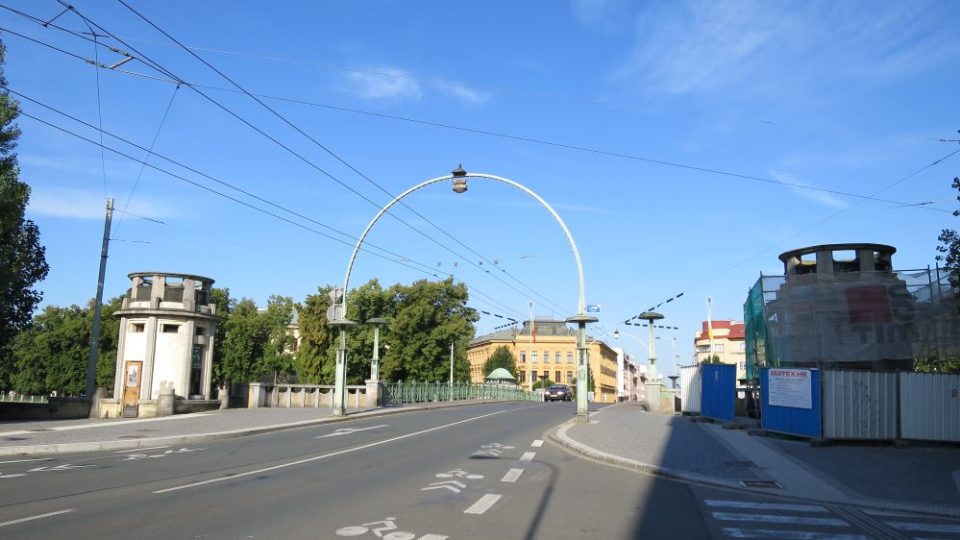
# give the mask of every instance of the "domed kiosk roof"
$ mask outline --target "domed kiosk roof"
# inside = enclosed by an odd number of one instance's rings
[[[515,380],[515,376],[511,375],[509,371],[504,368],[497,368],[485,377],[485,380],[490,381],[508,380],[511,381]]]

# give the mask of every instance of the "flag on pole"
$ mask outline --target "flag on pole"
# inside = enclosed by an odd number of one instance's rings
[[[536,335],[535,322],[535,318],[533,310],[533,304],[532,300],[529,304],[530,312],[531,320],[530,318],[531,336],[532,343],[536,343]]]

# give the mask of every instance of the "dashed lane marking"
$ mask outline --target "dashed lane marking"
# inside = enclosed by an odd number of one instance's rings
[[[0,523],[0,527],[4,527],[41,519],[58,515],[69,513],[75,511],[72,509],[65,509],[67,510],[56,511],[38,515],[21,518],[5,522]]]
[[[538,448],[542,446],[544,441],[542,440],[534,440],[530,447],[533,447]]]
[[[519,459],[519,461],[524,462],[524,461],[528,462],[532,460],[536,454],[535,452],[525,452]]]
[[[166,445],[164,446],[160,446],[144,448],[138,448],[118,451],[114,452],[118,454],[138,452],[143,452],[153,450],[168,448],[171,446]]]
[[[524,469],[512,468],[505,474],[501,480],[501,482],[512,483],[518,482],[517,481],[524,471]]]
[[[22,462],[45,461],[48,461],[54,458],[34,458],[32,459],[11,460],[9,461],[0,461],[0,464],[21,463]]]
[[[466,514],[475,514],[479,515],[483,514],[499,500],[503,496],[499,494],[485,494],[472,505],[463,512]]]

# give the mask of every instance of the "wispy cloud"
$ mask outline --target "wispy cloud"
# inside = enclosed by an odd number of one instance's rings
[[[467,104],[478,104],[483,103],[489,100],[490,96],[489,94],[455,81],[437,81],[434,85],[438,90],[451,96]]]
[[[29,211],[35,214],[51,217],[77,219],[104,219],[105,201],[102,193],[87,191],[65,187],[31,186],[31,192],[29,204]],[[127,208],[127,212],[141,216],[158,219],[171,216],[171,211],[163,205],[154,201],[148,201],[134,199]],[[119,213],[126,204],[126,201],[117,201],[115,207]]]
[[[905,2],[789,2],[689,0],[685,2],[650,3],[638,16],[637,43],[629,58],[614,75],[618,79],[640,79],[657,90],[668,93],[705,93],[734,88],[741,92],[772,86],[779,88],[794,84],[826,83],[853,78],[867,79],[899,77],[925,70],[960,52],[960,41],[951,26],[943,23],[949,16],[945,11],[954,11],[954,17],[960,14],[951,3]]]
[[[575,18],[581,23],[588,26],[596,26],[605,24],[609,21],[611,17],[620,12],[625,2],[622,0],[571,0],[570,5]]]
[[[847,208],[849,204],[828,192],[805,188],[814,187],[809,183],[792,176],[788,174],[774,171],[771,175],[775,180],[789,184],[787,187],[801,197],[810,201],[826,206],[836,208]]]
[[[349,71],[346,75],[347,79],[353,91],[367,98],[374,99],[419,99],[422,94],[421,84],[415,76],[404,70],[392,67],[384,67],[380,68]]]

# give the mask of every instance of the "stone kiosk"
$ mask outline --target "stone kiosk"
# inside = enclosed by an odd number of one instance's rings
[[[136,272],[128,275],[132,282],[129,295],[123,299],[122,307],[115,315],[121,318],[113,399],[100,400],[100,417],[150,417],[217,407],[219,402],[211,401],[211,381],[215,330],[219,319],[209,298],[213,279],[195,275],[154,272]]]

